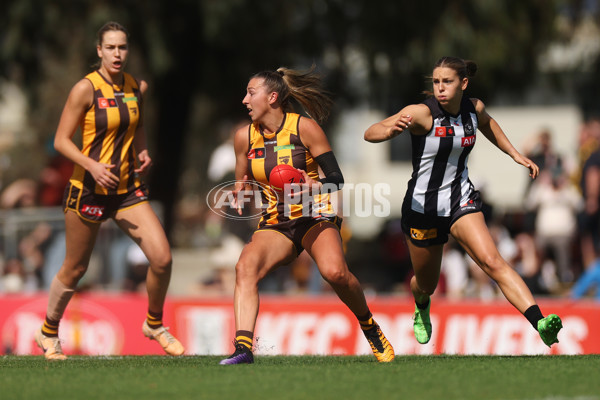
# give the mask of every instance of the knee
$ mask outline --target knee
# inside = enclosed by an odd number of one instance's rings
[[[58,274],[59,278],[63,283],[69,287],[75,287],[77,284],[85,274],[88,268],[87,264],[77,264],[71,265],[63,264]]]
[[[493,277],[497,275],[502,273],[505,269],[510,267],[502,257],[498,254],[493,254],[487,256],[481,260],[480,259],[479,265],[488,275]]]
[[[350,273],[348,269],[345,265],[339,265],[320,272],[322,276],[331,286],[348,286],[350,279]]]
[[[150,263],[150,267],[155,274],[160,275],[170,274],[172,267],[172,256],[170,252],[162,255],[153,257]]]
[[[433,295],[435,291],[437,286],[438,280],[432,281],[431,283],[423,282],[418,282],[416,276],[411,277],[411,289],[415,292],[419,293],[424,296],[428,296],[429,297]]]
[[[246,257],[238,261],[235,267],[236,277],[236,284],[241,285],[257,285],[260,280],[264,277],[259,275],[259,271],[258,264],[250,259]]]

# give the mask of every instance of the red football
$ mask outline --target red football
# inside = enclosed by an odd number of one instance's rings
[[[273,189],[279,191],[283,191],[286,184],[299,184],[305,182],[304,178],[301,172],[295,168],[287,164],[281,164],[274,167],[271,171],[269,178],[269,183]]]

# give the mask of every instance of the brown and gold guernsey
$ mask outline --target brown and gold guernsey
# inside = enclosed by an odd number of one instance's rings
[[[136,152],[133,145],[133,139],[141,117],[141,105],[142,99],[138,83],[131,75],[124,73],[124,82],[122,88],[107,81],[97,70],[84,77],[92,83],[94,91],[93,105],[87,111],[81,124],[82,140],[82,154],[102,163],[116,165],[111,171],[120,178],[120,182],[117,189],[107,189],[97,185],[91,174],[79,165],[75,165],[73,174],[70,180],[72,184],[80,189],[84,186],[97,194],[106,195],[124,194],[140,186],[141,182],[134,172],[136,165]]]
[[[277,132],[270,134],[265,134],[257,124],[251,124],[249,128],[249,137],[248,168],[250,178],[268,187],[268,177],[272,169],[278,164],[287,164],[299,169],[305,170],[310,178],[319,182],[318,165],[300,139],[298,126],[301,116],[294,113],[286,113],[281,127]],[[264,210],[258,226],[263,227],[303,217],[335,216],[328,194],[314,196],[311,201],[297,204],[290,204],[284,201],[282,193],[278,195],[271,189],[265,189],[262,193],[262,202],[268,206]]]

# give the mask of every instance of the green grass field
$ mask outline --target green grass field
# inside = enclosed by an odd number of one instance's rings
[[[478,399],[497,399],[600,400],[600,355],[583,356],[399,356],[393,363],[379,364],[370,356],[257,356],[254,365],[224,366],[217,365],[221,357],[207,356],[188,356],[176,358],[155,356],[101,357],[73,356],[63,362],[48,362],[40,356],[0,356],[0,399],[100,399],[104,400],[125,399],[237,399],[242,400],[261,399],[378,399]]]

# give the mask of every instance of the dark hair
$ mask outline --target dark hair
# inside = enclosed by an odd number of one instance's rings
[[[315,64],[307,71],[303,72],[282,67],[278,68],[277,71],[264,71],[254,74],[251,78],[260,78],[264,80],[264,84],[269,91],[278,93],[278,100],[284,112],[290,112],[294,110],[290,100],[293,99],[297,101],[308,115],[319,123],[324,122],[329,115],[331,107],[333,103],[328,92],[323,89],[320,75],[315,72]]]
[[[455,70],[458,75],[461,79],[475,76],[477,71],[477,67],[476,63],[470,60],[464,60],[457,57],[446,56],[439,59],[434,65],[434,69],[439,67],[448,68]]]
[[[113,21],[110,21],[106,23],[98,30],[97,35],[97,45],[100,46],[102,45],[103,39],[104,34],[109,31],[120,31],[124,32],[127,38],[129,38],[129,34],[125,27],[118,23]]]

